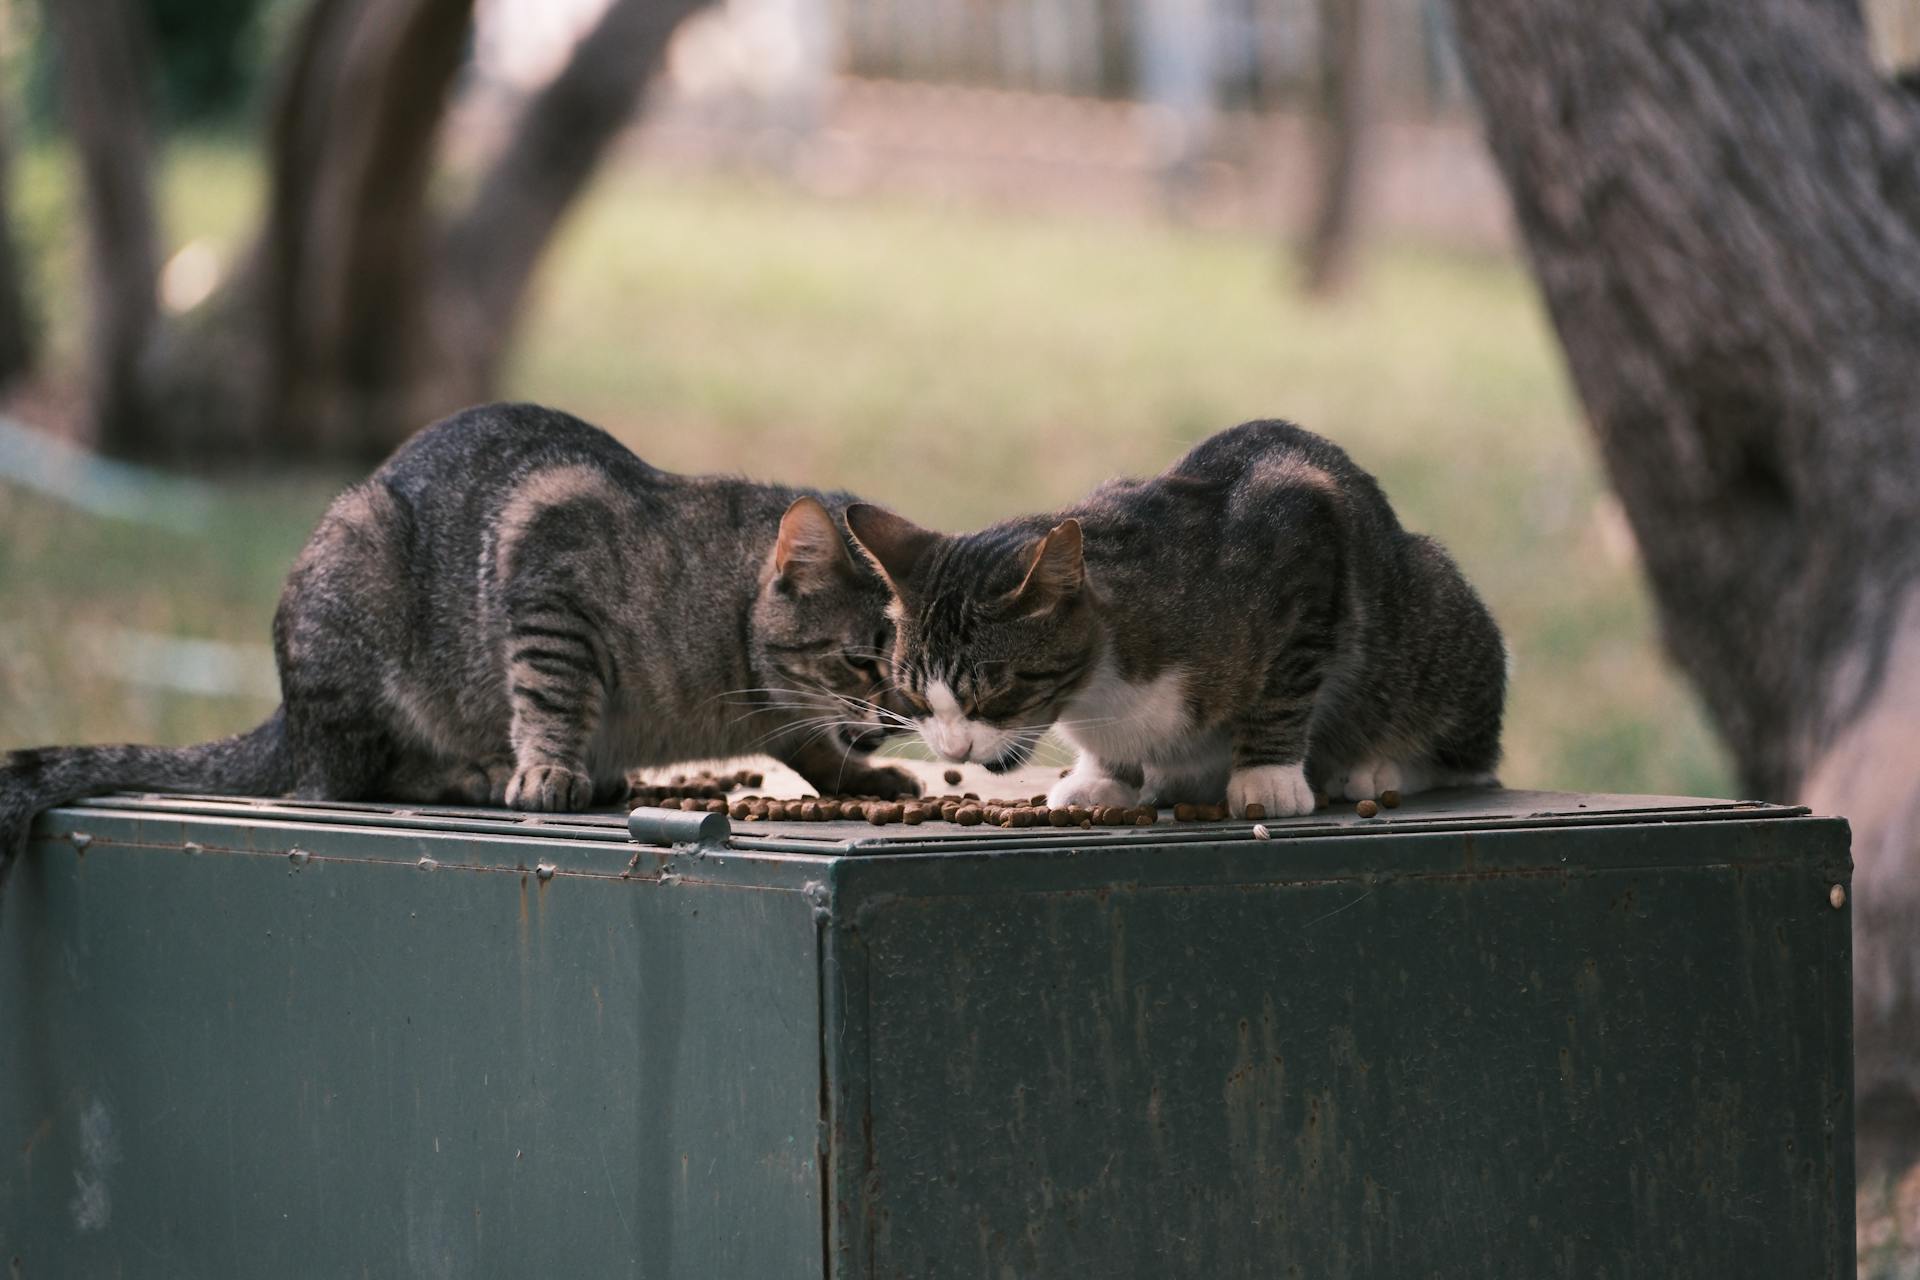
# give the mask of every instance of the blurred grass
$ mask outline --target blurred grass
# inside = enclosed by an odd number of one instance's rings
[[[1516,654],[1506,782],[1548,788],[1726,794],[1731,778],[1686,686],[1665,666],[1629,546],[1591,454],[1532,288],[1515,263],[1402,245],[1377,249],[1354,293],[1331,307],[1307,304],[1283,277],[1276,247],[1256,237],[1144,225],[943,210],[906,202],[825,200],[751,182],[610,172],[562,234],[542,277],[504,393],[558,404],[612,429],[651,461],[677,470],[726,469],[853,489],[939,527],[965,528],[1017,510],[1056,507],[1112,474],[1152,472],[1207,432],[1253,416],[1288,416],[1337,439],[1382,480],[1407,523],[1445,540],[1493,604]],[[63,632],[108,623],[232,641],[265,641],[280,575],[341,475],[237,485],[208,537],[184,538],[92,520],[0,486],[0,747],[57,740],[184,740],[237,730],[267,708],[253,702],[130,689],[64,652]],[[26,155],[18,181],[23,236],[41,265],[38,281],[54,363],[72,366],[80,349],[80,262],[64,157],[46,149]],[[174,148],[163,180],[169,245],[204,236],[235,256],[252,222],[259,182],[243,148],[206,143]]]

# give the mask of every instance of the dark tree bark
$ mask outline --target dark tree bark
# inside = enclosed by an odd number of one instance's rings
[[[156,322],[156,243],[150,171],[152,153],[146,32],[143,9],[133,0],[47,0],[44,8],[59,45],[65,118],[81,157],[83,201],[88,232],[90,285],[87,371],[89,396],[97,444],[112,453],[138,453],[143,433],[142,365]]]
[[[1920,598],[1920,109],[1872,69],[1857,8],[1844,0],[1453,0],[1464,49],[1532,262],[1609,471],[1639,540],[1670,652],[1701,692],[1751,795],[1799,801],[1850,818],[1854,830],[1857,1066],[1863,1151],[1907,1160],[1920,1151]]]
[[[634,113],[676,27],[707,0],[617,0],[582,40],[563,71],[525,106],[506,145],[482,181],[473,200],[447,230],[437,302],[447,399],[468,403],[491,395],[505,348],[513,335],[532,273],[563,216],[581,194],[608,149]]]
[[[530,277],[553,232],[632,113],[674,27],[700,0],[617,0],[553,83],[536,95],[471,203],[449,228],[428,201],[441,123],[467,44],[474,0],[311,0],[293,41],[270,116],[268,211],[255,251],[227,287],[192,316],[161,327],[154,308],[153,224],[141,72],[129,0],[63,0],[49,4],[79,54],[66,69],[75,133],[87,175],[96,259],[96,411],[103,446],[115,454],[180,463],[222,463],[249,456],[300,457],[370,463],[431,417],[490,395]]]
[[[307,13],[274,108],[270,131],[271,199],[252,287],[271,351],[259,421],[273,425],[275,451],[372,461],[412,427],[412,384],[420,369],[432,235],[426,196],[440,123],[465,50],[473,0],[316,0]]]
[[[1352,278],[1359,235],[1361,181],[1373,112],[1377,12],[1375,0],[1320,0],[1321,78],[1314,128],[1320,173],[1314,213],[1301,252],[1305,289],[1312,295],[1327,296],[1338,292]]]
[[[12,139],[8,121],[0,114],[0,388],[7,386],[31,369],[35,354],[34,327],[25,296],[25,283],[11,218]]]

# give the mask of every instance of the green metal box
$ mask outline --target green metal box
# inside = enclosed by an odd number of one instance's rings
[[[525,819],[499,812],[153,797],[107,798],[44,816],[0,917],[0,1250],[15,1276],[1109,1277],[1810,1277],[1854,1274],[1847,827],[1794,809],[1711,801],[1481,791],[1425,798],[1376,819],[1323,815],[1271,824],[1271,840],[1242,823],[1080,831],[742,823],[682,847],[639,842],[622,814]]]

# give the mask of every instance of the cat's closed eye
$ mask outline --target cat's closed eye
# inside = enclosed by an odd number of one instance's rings
[[[856,674],[878,683],[882,677],[882,671],[879,662],[874,659],[859,657],[849,654],[842,654],[842,663]]]

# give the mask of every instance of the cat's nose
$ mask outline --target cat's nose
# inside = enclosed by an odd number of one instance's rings
[[[971,747],[970,735],[963,731],[956,732],[954,728],[937,720],[921,722],[920,728],[922,737],[937,755],[951,762],[964,763],[971,757]]]

